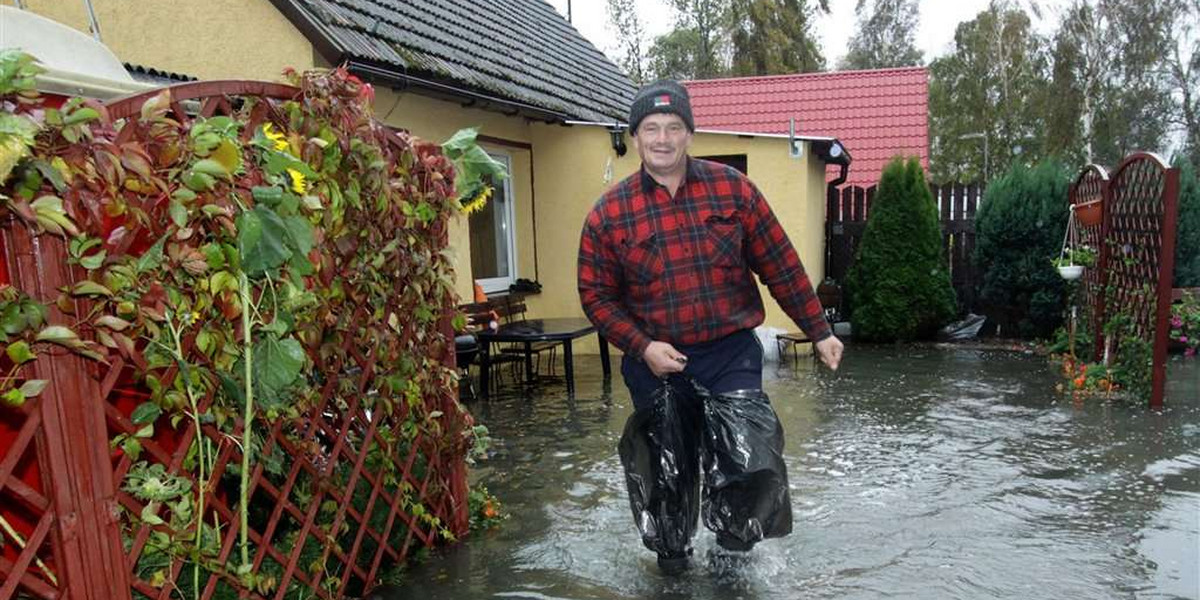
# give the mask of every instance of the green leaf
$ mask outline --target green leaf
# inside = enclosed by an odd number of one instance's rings
[[[297,216],[292,216],[284,219],[284,223],[288,231],[292,248],[296,250],[301,254],[306,254],[313,248],[313,228],[305,218]]]
[[[122,441],[121,446],[124,453],[132,460],[137,460],[139,457],[142,450],[142,446],[139,440],[132,436],[128,436]]]
[[[237,277],[227,271],[217,271],[210,276],[209,281],[209,291],[215,295],[227,289],[232,290],[237,289]]]
[[[38,222],[43,228],[61,236],[64,232],[73,235],[80,235],[77,227],[64,210],[62,199],[55,196],[45,195],[30,203],[30,207],[33,209]]]
[[[310,180],[318,177],[318,175],[307,163],[295,157],[288,153],[271,150],[266,151],[267,161],[265,169],[270,175],[277,176],[286,176],[287,169],[293,169],[298,171]]]
[[[107,254],[107,251],[103,249],[94,254],[82,258],[78,261],[85,269],[94,270],[102,266]]]
[[[169,213],[173,223],[180,228],[186,227],[188,219],[188,212],[186,207],[176,199],[172,198],[169,203]]]
[[[64,125],[73,125],[100,118],[99,112],[92,108],[88,107],[83,107],[71,112],[64,120]]]
[[[171,198],[182,203],[189,203],[195,199],[198,196],[191,190],[183,188],[180,188],[171,193]]]
[[[237,405],[241,405],[245,403],[244,387],[234,375],[222,370],[218,370],[217,374],[220,381],[223,393]],[[244,368],[239,365],[234,369],[239,373],[243,373]]]
[[[152,402],[145,402],[136,407],[130,418],[135,425],[153,424],[160,415],[162,411],[161,407]]]
[[[141,521],[146,524],[151,526],[162,525],[166,523],[156,514],[157,508],[154,504],[147,504],[142,510],[140,516]]]
[[[239,215],[236,222],[238,233],[238,249],[243,270],[252,278],[277,268],[285,263],[292,255],[287,242],[290,237],[285,224],[275,212],[263,206],[257,206],[251,211],[245,211]]]
[[[475,145],[478,132],[478,128],[463,128],[458,131],[448,140],[442,144],[443,152],[452,160],[456,159],[464,153],[467,148]]]
[[[276,207],[283,197],[284,191],[280,188],[276,186],[254,186],[251,191],[254,201],[259,204],[263,204],[271,208]]]
[[[193,170],[188,170],[183,174],[182,179],[185,186],[190,189],[196,191],[206,191],[213,188],[216,180],[213,176]]]
[[[267,336],[257,341],[254,346],[254,364],[253,375],[256,383],[265,391],[274,395],[291,385],[296,380],[306,360],[305,354],[299,342],[291,337],[281,340],[273,336]]]
[[[220,246],[215,243],[209,243],[202,247],[201,250],[205,257],[208,267],[213,270],[222,270],[226,265],[226,260],[223,252]]]
[[[164,244],[168,236],[165,234],[137,260],[137,272],[145,272],[152,269],[156,269],[162,262]]]
[[[9,345],[6,349],[6,353],[10,360],[16,365],[20,365],[35,359],[36,357],[32,352],[27,342],[23,341],[18,341]]]
[[[46,380],[26,380],[19,389],[25,398],[35,397],[41,394],[49,382]]]
[[[134,437],[141,438],[148,438],[153,436],[154,432],[154,428],[153,423],[149,423],[151,424],[147,424],[134,433]]]
[[[13,388],[4,393],[0,398],[0,402],[11,407],[19,407],[23,405],[26,399],[26,398],[22,391],[17,388]]]
[[[115,331],[123,331],[130,326],[130,322],[112,315],[105,315],[98,318],[94,321],[94,325]]]
[[[31,160],[30,163],[45,179],[49,180],[58,193],[64,193],[69,187],[66,182],[63,175],[69,169],[61,157],[56,157],[50,162],[38,159]]]
[[[36,341],[52,343],[69,347],[75,344],[81,343],[81,341],[76,333],[67,327],[61,326],[48,326],[41,330],[36,337]]]
[[[227,179],[231,178],[231,172],[224,164],[213,159],[203,159],[195,162],[192,166],[192,171],[218,178]]]
[[[96,282],[89,280],[84,280],[75,285],[71,293],[75,296],[100,296],[111,297],[113,292],[106,287]]]

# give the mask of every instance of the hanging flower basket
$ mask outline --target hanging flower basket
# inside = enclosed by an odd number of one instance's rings
[[[1057,269],[1061,277],[1065,280],[1078,280],[1082,275],[1084,268],[1082,265],[1062,265],[1057,267]]]
[[[1103,217],[1103,205],[1101,200],[1095,200],[1074,205],[1074,213],[1081,226],[1087,227],[1100,225]]]

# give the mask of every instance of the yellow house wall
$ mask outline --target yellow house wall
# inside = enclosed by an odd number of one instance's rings
[[[412,94],[400,94],[377,86],[375,108],[378,117],[390,126],[406,129],[419,138],[440,144],[462,128],[477,127],[480,135],[503,140],[514,144],[481,143],[490,152],[506,155],[511,159],[510,183],[514,203],[517,257],[517,276],[534,279],[533,208],[534,204],[531,160],[541,160],[540,149],[529,150],[515,146],[531,144],[530,127],[525,119],[477,109],[463,107],[459,104]],[[469,243],[468,218],[464,215],[451,223],[449,241],[456,265],[456,289],[465,303],[473,298]]]
[[[201,79],[255,79],[278,81],[285,66],[302,70],[315,66],[313,45],[267,0],[92,0],[103,42],[124,62],[195,76]],[[37,14],[90,34],[88,15],[84,2],[76,0],[26,0],[26,8]]]
[[[617,158],[611,148],[609,134],[601,127],[578,126],[568,128],[536,124],[531,126],[535,152],[535,176],[537,188],[537,226],[539,270],[544,293],[526,299],[532,317],[583,317],[576,289],[576,263],[580,230],[586,214],[606,188],[641,167],[636,151],[631,147],[625,157]],[[824,213],[824,163],[812,155],[806,144],[804,157],[795,160],[788,155],[787,141],[782,139],[697,133],[692,146],[691,155],[747,154],[748,174],[768,200],[799,254],[815,287],[823,277]],[[792,331],[797,329],[762,287],[767,313],[766,325]],[[585,353],[597,351],[593,343],[582,343],[579,350]],[[612,172],[611,183],[604,178],[610,164]]]

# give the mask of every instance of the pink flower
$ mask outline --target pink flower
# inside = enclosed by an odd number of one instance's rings
[[[1183,323],[1182,318],[1176,315],[1172,318],[1171,322],[1171,326],[1177,329],[1182,327]]]
[[[1184,353],[1185,357],[1191,357],[1195,356],[1196,352],[1196,348],[1192,347],[1187,347],[1189,348],[1186,348]]]
[[[1182,334],[1179,338],[1179,342],[1187,344],[1188,340],[1188,336]]]

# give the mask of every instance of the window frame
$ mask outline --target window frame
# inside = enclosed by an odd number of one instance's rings
[[[504,195],[507,200],[503,209],[503,218],[505,222],[505,234],[510,267],[508,276],[479,279],[474,279],[487,294],[506,292],[519,276],[518,271],[518,252],[516,231],[517,227],[517,216],[515,208],[516,199],[513,193],[512,178],[512,156],[507,152],[487,150],[491,157],[504,165],[506,172],[510,174],[497,187]],[[488,201],[495,202],[495,195]],[[468,240],[468,252],[470,250]]]

